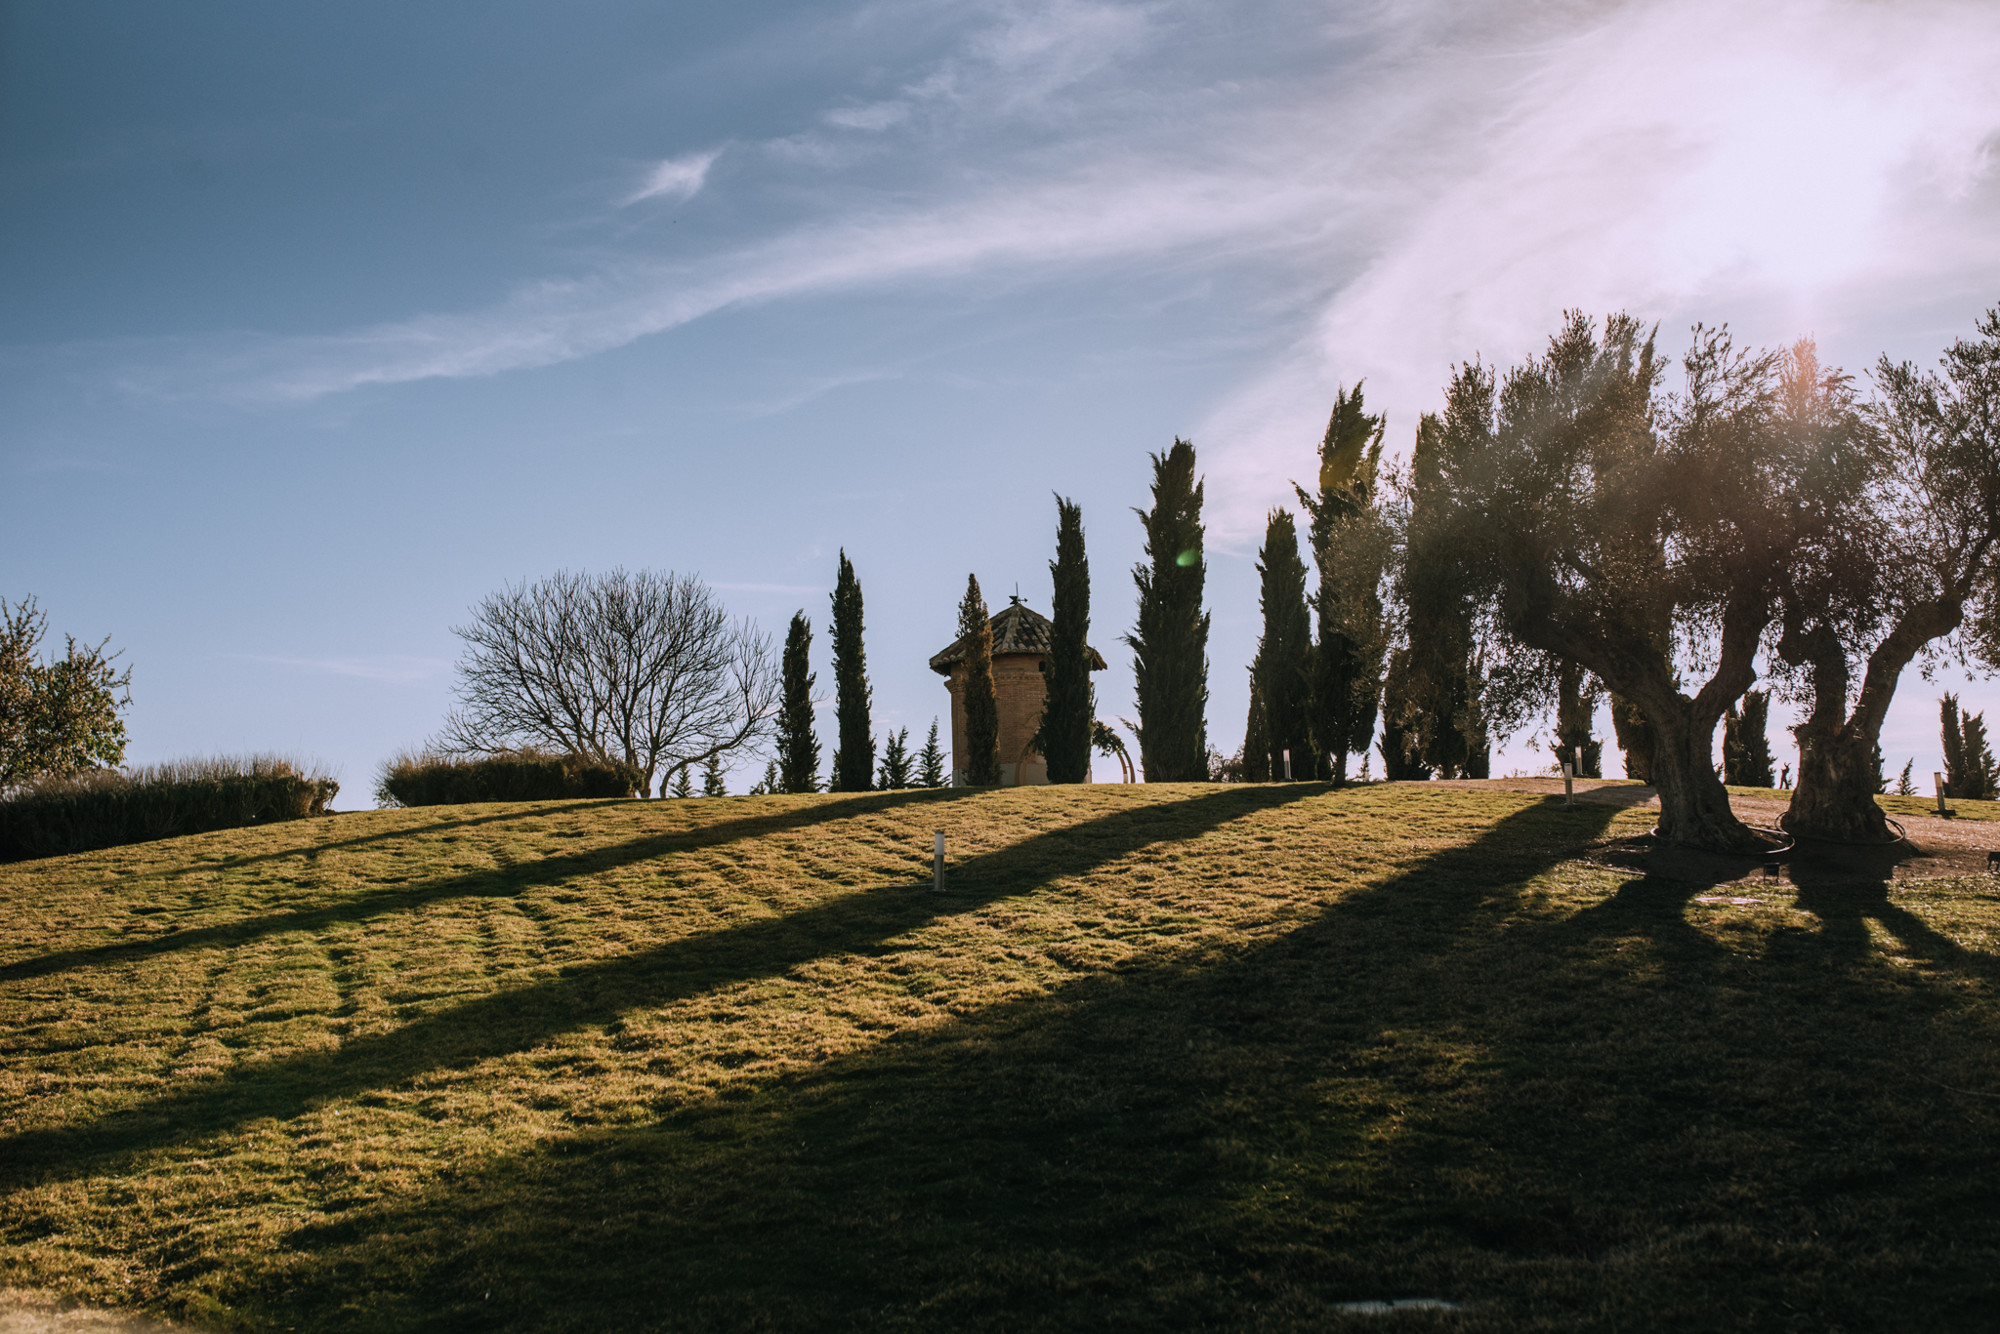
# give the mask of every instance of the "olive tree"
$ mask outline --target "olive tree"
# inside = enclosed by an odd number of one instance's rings
[[[603,575],[563,572],[490,595],[475,608],[470,623],[453,629],[467,649],[458,664],[457,702],[440,739],[443,748],[461,754],[495,754],[530,746],[546,746],[632,765],[643,774],[642,795],[651,795],[655,776],[669,780],[765,740],[779,708],[779,688],[770,641],[752,623],[732,620],[708,586],[694,576],[618,569]]]
[[[1755,681],[1757,649],[1775,614],[1781,572],[1797,540],[1803,461],[1775,422],[1777,357],[1736,352],[1725,332],[1698,328],[1682,364],[1682,388],[1670,397],[1656,392],[1666,369],[1650,334],[1623,313],[1597,323],[1573,311],[1544,353],[1507,373],[1480,441],[1452,479],[1465,567],[1507,636],[1530,656],[1581,666],[1642,715],[1655,740],[1651,774],[1661,800],[1660,833],[1668,840],[1716,849],[1751,848],[1760,842],[1733,814],[1712,761],[1715,729],[1724,712]],[[1521,672],[1514,679],[1555,682],[1557,671]]]
[[[1817,502],[1835,516],[1793,563],[1776,650],[1779,667],[1806,711],[1795,732],[1800,745],[1800,773],[1783,824],[1795,834],[1864,842],[1887,837],[1886,818],[1875,800],[1880,732],[1901,673],[1914,662],[1927,669],[1951,652],[2000,663],[2000,444],[2000,307],[1978,321],[1975,340],[1960,339],[1942,357],[1940,373],[1882,359],[1875,372],[1876,399],[1862,405],[1845,377],[1820,371],[1808,344],[1797,350],[1785,397],[1799,405],[1793,414],[1844,474]]]

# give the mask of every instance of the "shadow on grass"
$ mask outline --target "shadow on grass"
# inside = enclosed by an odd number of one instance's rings
[[[917,802],[953,801],[969,793],[969,789],[911,789],[819,802],[782,812],[708,824],[501,868],[480,870],[420,884],[362,893],[319,908],[278,912],[163,933],[157,937],[44,955],[0,966],[0,983],[44,976],[74,968],[108,966],[136,962],[179,950],[240,945],[266,935],[295,931],[318,932],[338,923],[359,921],[452,898],[512,896],[530,888],[645,861],[802,827],[856,817]],[[333,847],[357,845],[376,838],[405,837],[456,827],[577,810],[575,805],[460,821],[268,856],[305,856]],[[207,865],[206,869],[235,867],[256,859]]]
[[[0,1180],[13,1183],[79,1176],[100,1155],[134,1152],[226,1130],[258,1117],[291,1117],[323,1101],[536,1046],[557,1035],[744,980],[773,976],[825,955],[865,951],[930,920],[1001,898],[1033,892],[1062,876],[1080,874],[1162,840],[1186,839],[1234,819],[1325,790],[1316,786],[1257,786],[1219,788],[1179,802],[1147,804],[1033,836],[953,867],[950,893],[939,897],[910,884],[848,894],[778,918],[722,929],[603,961],[569,966],[559,978],[516,986],[418,1018],[387,1033],[352,1038],[334,1052],[312,1052],[250,1066],[114,1113],[95,1124],[21,1133],[0,1141]],[[572,856],[548,858],[507,871],[455,878],[405,894],[376,895],[335,909],[171,935],[116,957],[142,957],[145,946],[185,947],[193,935],[228,943],[259,931],[309,929],[423,901],[476,892],[503,893],[668,854],[923,800],[952,800],[949,791],[879,794],[649,838]]]
[[[1370,1063],[1386,1026],[1464,988],[1450,960],[1455,945],[1516,906],[1522,884],[1596,841],[1616,811],[1535,806],[1503,819],[1473,844],[1445,849],[1377,886],[1349,893],[1315,922],[1214,965],[1149,965],[1085,978],[1043,998],[997,1006],[968,1020],[727,1099],[675,1109],[646,1129],[593,1132],[385,1210],[299,1230],[289,1241],[300,1267],[278,1293],[242,1294],[273,1321],[363,1326],[581,1328],[1188,1326],[1325,1325],[1328,1298],[1410,1295],[1373,1290],[1368,1256],[1340,1254],[1353,1203],[1383,1171],[1368,1145],[1403,1115],[1401,1089],[1348,1101],[1327,1089]],[[1256,787],[1152,810],[1161,837],[1182,838],[1299,792]],[[980,900],[1019,886],[1012,849],[982,860]]]
[[[1520,892],[1530,879],[1592,844],[1614,812],[1532,807],[1378,885],[1346,893],[1315,921],[1215,964],[1163,964],[1100,975],[735,1096],[671,1109],[651,1127],[583,1132],[420,1195],[297,1230],[268,1286],[238,1289],[241,1309],[302,1328],[1333,1328],[1336,1301],[1437,1295],[1468,1303],[1459,1329],[1989,1328],[2000,1247],[1992,1212],[1994,1109],[1904,1079],[1942,995],[1856,958],[1844,929],[1815,933],[1783,961],[1731,949],[1685,920],[1699,882],[1634,877],[1581,913],[1547,913]]]
[[[304,1329],[1123,1328],[1345,1328],[1330,1302],[1433,1295],[1469,1303],[1460,1317],[1395,1316],[1397,1328],[1572,1329],[1989,1328],[2000,1285],[1994,1105],[1909,1079],[1933,1054],[1932,1022],[1963,996],[1860,953],[1846,923],[1880,907],[1800,896],[1825,929],[1795,933],[1777,955],[1737,949],[1686,920],[1700,881],[1632,877],[1580,912],[1552,911],[1523,887],[1595,843],[1616,811],[1534,805],[1376,885],[1346,891],[1314,921],[1216,962],[1161,962],[1099,975],[771,1083],[667,1109],[655,1125],[581,1133],[294,1231],[221,1293],[250,1324]],[[946,903],[909,890],[854,894],[780,921],[703,937],[522,989],[530,1014],[479,1001],[336,1056],[250,1070],[150,1105],[158,1126],[119,1121],[5,1146],[11,1175],[51,1180],[81,1174],[78,1158],[157,1145],[493,1053],[737,977],[767,975],[824,952],[864,949],[889,934],[1323,789],[1223,790],[1034,837],[961,867]]]

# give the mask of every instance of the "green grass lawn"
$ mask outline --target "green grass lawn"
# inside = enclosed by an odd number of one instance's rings
[[[226,1328],[287,1330],[732,1328],[1991,1329],[2000,1324],[2000,910],[1994,878],[1715,890],[1585,863],[1594,844],[1650,827],[1653,813],[1491,791],[1302,785],[1125,787],[483,806],[356,814],[0,867],[0,1281]],[[1341,1315],[1339,1302],[1420,1297],[1461,1302],[1458,1314]],[[949,894],[927,892],[934,830],[950,836]]]

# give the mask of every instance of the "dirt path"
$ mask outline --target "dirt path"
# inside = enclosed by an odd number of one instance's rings
[[[82,1306],[50,1293],[8,1288],[0,1290],[0,1334],[176,1334],[178,1328],[147,1317],[125,1312]]]
[[[2000,851],[2000,821],[1898,815],[1893,818],[1904,828],[1908,841],[1884,850],[1805,842],[1783,858],[1787,873],[1806,878],[1827,877],[1881,881],[1984,873],[1991,869],[1987,854]],[[1730,864],[1742,859],[1706,858],[1703,853],[1654,854],[1646,868],[1659,873],[1722,881],[1764,876],[1762,867],[1732,869]],[[1579,780],[1575,781],[1576,801],[1658,810],[1658,795],[1653,788],[1620,780]],[[1435,780],[1440,786],[1561,796],[1564,786],[1561,778],[1513,778],[1489,780]],[[1774,798],[1731,795],[1731,810],[1746,823],[1774,830],[1787,804]]]

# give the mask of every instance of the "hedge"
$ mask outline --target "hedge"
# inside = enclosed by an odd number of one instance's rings
[[[202,832],[324,815],[339,785],[322,771],[276,755],[181,760],[132,770],[101,770],[66,779],[38,781],[0,796],[0,859],[43,857]]]
[[[486,802],[581,798],[614,798],[635,796],[645,777],[635,766],[572,754],[525,750],[486,757],[460,758],[426,752],[401,754],[384,763],[374,793],[383,805],[408,807]]]

